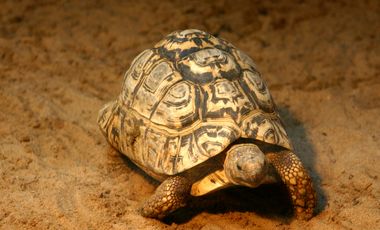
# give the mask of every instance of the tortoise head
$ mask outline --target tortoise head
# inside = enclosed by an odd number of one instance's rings
[[[269,169],[264,153],[254,144],[250,143],[245,143],[243,144],[237,144],[232,146],[227,152],[226,158],[224,164],[224,168],[226,176],[231,183],[238,185],[242,185],[250,187],[256,187],[265,182],[267,178]]]

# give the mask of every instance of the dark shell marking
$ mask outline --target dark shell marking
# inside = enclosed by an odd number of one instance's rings
[[[173,62],[183,58],[194,52],[199,51],[206,48],[214,48],[225,51],[229,52],[232,47],[233,49],[233,45],[221,39],[215,37],[205,32],[193,29],[189,29],[187,30],[174,32],[168,35],[162,40],[155,45],[155,47],[160,55],[164,57]]]
[[[260,148],[265,149],[265,158],[272,166],[288,189],[297,217],[301,219],[310,219],[317,202],[311,179],[301,162],[292,151],[292,147],[267,87],[256,68],[254,62],[246,55],[227,42],[199,30],[186,30],[170,34],[153,48],[143,51],[132,63],[124,78],[123,90],[118,99],[105,105],[99,112],[98,121],[101,130],[111,145],[126,155],[149,175],[163,182],[156,191],[140,208],[140,213],[147,217],[161,218],[186,204],[189,194],[196,196],[230,186],[234,184],[225,174],[225,153],[221,154],[234,142],[260,140]],[[254,146],[257,142],[248,144]]]
[[[227,42],[202,31],[194,30],[187,30],[170,34],[153,48],[143,51],[132,63],[124,78],[123,90],[117,101],[109,104],[100,114],[99,122],[103,132],[113,146],[130,157],[134,162],[147,171],[154,175],[174,175],[201,163],[223,151],[230,144],[241,137],[259,140],[291,149],[291,145],[284,128],[276,111],[274,103],[265,83],[260,76],[252,60],[246,55]]]

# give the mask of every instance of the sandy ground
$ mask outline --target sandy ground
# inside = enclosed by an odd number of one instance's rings
[[[213,3],[178,1],[170,2],[144,1],[8,1],[0,0],[0,229],[268,229],[374,229],[380,225],[380,133],[380,1],[300,1],[281,3],[277,1],[218,1]],[[140,217],[135,210],[139,203],[151,194],[157,184],[109,146],[99,131],[96,122],[97,112],[104,103],[116,97],[121,87],[122,76],[135,56],[145,48],[149,48],[170,31],[187,28],[202,29],[227,39],[253,57],[268,84],[299,155],[313,177],[318,194],[318,205],[315,217],[306,223],[294,220],[290,213],[291,208],[282,186],[276,185],[253,189],[229,189],[204,198],[162,222]]]

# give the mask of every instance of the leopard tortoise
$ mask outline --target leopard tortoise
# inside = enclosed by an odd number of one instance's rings
[[[316,202],[316,198],[311,179],[297,156],[293,153],[293,149],[270,94],[252,59],[228,42],[196,29],[172,32],[150,49],[145,50],[136,57],[124,77],[124,82],[121,93],[116,100],[108,103],[99,111],[98,122],[101,130],[111,145],[129,158],[149,175],[162,182],[153,195],[140,206],[139,211],[144,217],[162,218],[181,207],[185,206],[191,196],[200,196],[230,186],[241,185],[253,188],[267,183],[283,182],[288,189],[297,219],[311,219]]]

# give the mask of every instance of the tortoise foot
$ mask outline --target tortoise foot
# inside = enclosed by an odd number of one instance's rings
[[[316,194],[313,188],[311,179],[307,171],[303,166],[301,162],[297,156],[292,152],[288,150],[285,150],[280,152],[267,154],[267,159],[271,162],[285,184],[290,194],[295,213],[297,219],[305,220],[309,220],[313,215],[314,209],[316,205]]]
[[[179,176],[175,176],[167,179],[158,187],[153,195],[141,205],[138,211],[141,215],[145,217],[161,219],[179,208],[186,206],[187,201],[190,195],[190,191],[191,185],[187,179],[183,177]]]

